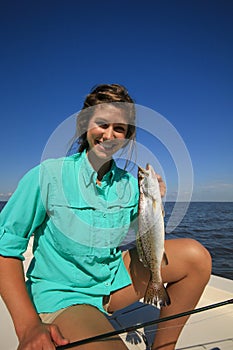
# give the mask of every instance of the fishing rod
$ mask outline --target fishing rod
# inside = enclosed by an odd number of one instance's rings
[[[56,347],[56,350],[64,350],[68,349],[85,344],[105,339],[106,338],[115,336],[121,334],[135,331],[140,328],[145,328],[145,327],[168,321],[197,313],[198,313],[212,309],[230,304],[233,304],[233,298],[221,302],[209,305],[195,309],[180,313],[146,322],[135,324],[137,325],[130,326],[109,332],[101,334],[91,337],[72,342],[65,345],[59,346]]]

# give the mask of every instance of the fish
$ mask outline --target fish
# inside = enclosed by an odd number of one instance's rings
[[[163,264],[168,264],[168,260],[164,248],[165,231],[164,218],[164,210],[160,192],[159,183],[155,172],[153,168],[150,164],[147,164],[145,169],[139,166],[138,171],[139,200],[138,207],[139,212],[138,219],[138,229],[136,239],[137,252],[140,260],[150,271],[150,278],[144,298],[144,303],[153,304],[158,307],[170,305],[171,301],[168,293],[163,283],[161,275],[161,268]]]

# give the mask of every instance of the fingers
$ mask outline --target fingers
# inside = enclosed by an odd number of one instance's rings
[[[56,345],[65,345],[70,342],[69,341],[69,340],[64,338],[61,333],[59,329],[56,325],[52,324],[51,324],[49,325],[48,326],[50,331],[51,337],[53,341]]]
[[[166,186],[162,178],[159,174],[156,174],[158,181],[159,184],[161,197],[164,197],[166,192]]]
[[[60,345],[65,345],[70,342],[69,341],[63,337],[59,330],[57,326],[52,324],[45,324],[41,323],[41,324],[31,328],[27,330],[26,334],[24,336],[20,341],[20,343],[17,350],[54,350],[56,349],[55,345],[59,346]]]

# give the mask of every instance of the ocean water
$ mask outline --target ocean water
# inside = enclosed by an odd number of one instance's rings
[[[209,251],[212,257],[213,264],[213,268],[212,270],[213,274],[228,278],[233,279],[233,202],[191,202],[186,213],[186,214],[180,224],[170,233],[165,235],[167,239],[184,237],[195,239],[204,245]],[[174,206],[174,202],[167,202],[165,205],[165,223],[167,222],[172,212]],[[0,211],[4,205],[6,202],[0,202]],[[180,208],[182,209],[183,203],[179,203]]]
[[[233,202],[191,202],[186,213],[186,214],[180,224],[170,233],[166,235],[167,239],[174,238],[191,238],[195,239],[205,246],[211,254],[213,267],[212,268],[212,273],[216,275],[228,278],[233,279]],[[168,220],[175,203],[169,202],[165,204],[165,222]],[[183,203],[178,203],[178,211],[182,207]]]

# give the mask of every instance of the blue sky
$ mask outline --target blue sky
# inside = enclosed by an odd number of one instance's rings
[[[45,145],[51,134],[63,121],[81,108],[84,97],[94,85],[101,83],[120,83],[125,85],[137,103],[158,112],[172,124],[184,141],[191,158],[194,175],[193,200],[210,200],[233,201],[233,158],[232,154],[233,104],[233,2],[229,0],[159,0],[131,1],[127,0],[111,1],[104,0],[100,2],[91,0],[87,2],[70,0],[22,1],[2,0],[0,7],[0,33],[1,38],[0,73],[1,118],[0,139],[0,158],[1,162],[0,183],[0,200],[4,200],[15,188],[19,180],[25,172],[40,162]],[[141,135],[140,143],[145,144],[160,161],[167,183],[167,199],[174,199],[177,191],[177,174],[169,152],[160,151],[160,147],[152,140],[149,146],[147,136]]]

